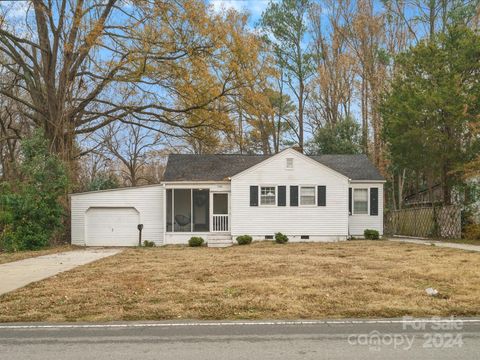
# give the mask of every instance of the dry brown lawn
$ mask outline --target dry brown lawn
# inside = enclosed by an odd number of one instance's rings
[[[26,251],[9,253],[0,251],[0,264],[16,261],[39,256],[46,255],[78,249],[79,247],[72,246],[68,245],[61,245],[63,246],[58,246],[46,249],[35,251]]]
[[[360,317],[396,317],[406,315],[417,316],[480,315],[480,254],[458,250],[382,241],[351,241],[341,243],[276,245],[269,242],[221,249],[176,247],[129,249],[120,254],[81,267],[0,297],[0,322],[19,321],[92,321],[182,319],[278,319]],[[441,296],[434,298],[426,295],[424,290],[430,286],[439,290]]]

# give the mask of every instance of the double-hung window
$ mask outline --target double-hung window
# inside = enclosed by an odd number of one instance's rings
[[[314,205],[316,204],[315,187],[313,186],[301,186],[300,189],[300,205],[303,206]]]
[[[354,214],[368,214],[368,189],[354,189],[353,198],[353,206]]]
[[[264,186],[260,187],[260,205],[276,205],[276,187],[272,186]]]

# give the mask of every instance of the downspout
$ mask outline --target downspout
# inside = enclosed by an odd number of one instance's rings
[[[162,184],[163,190],[163,211],[162,213],[163,217],[162,221],[164,222],[163,231],[163,240],[162,245],[167,245],[165,244],[166,240],[166,225],[167,227],[166,220],[166,184],[164,183]]]
[[[232,186],[231,177],[229,177],[227,178],[230,183],[230,190],[229,194],[228,211],[229,213],[228,218],[229,232],[231,237],[233,238],[232,233],[232,218],[233,218],[231,209],[232,205]]]
[[[353,188],[352,191],[352,200],[350,200],[349,191],[351,183],[351,179],[349,178],[348,177],[347,196],[348,200],[347,211],[348,216],[347,217],[347,240],[350,240],[351,237],[350,232],[350,222],[351,214],[349,210],[350,208],[350,201],[352,201],[352,211],[353,209]]]

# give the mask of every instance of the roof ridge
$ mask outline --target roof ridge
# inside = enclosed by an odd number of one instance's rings
[[[202,154],[195,154],[173,153],[169,153],[168,156],[172,155],[187,156],[253,156],[262,156],[269,157],[275,155],[279,153],[273,154],[248,154],[228,153],[224,153]],[[318,156],[369,156],[366,154],[304,154],[304,155],[309,157]]]
[[[175,153],[171,153],[166,155],[173,155],[192,156],[272,156],[276,154],[233,154],[224,153],[204,154],[187,154]]]

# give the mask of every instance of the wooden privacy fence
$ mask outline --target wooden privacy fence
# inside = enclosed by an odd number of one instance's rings
[[[410,208],[392,211],[385,215],[385,233],[393,235],[398,235],[411,236],[415,237],[457,239],[461,237],[461,211],[459,207],[452,205],[453,206],[433,207]]]

